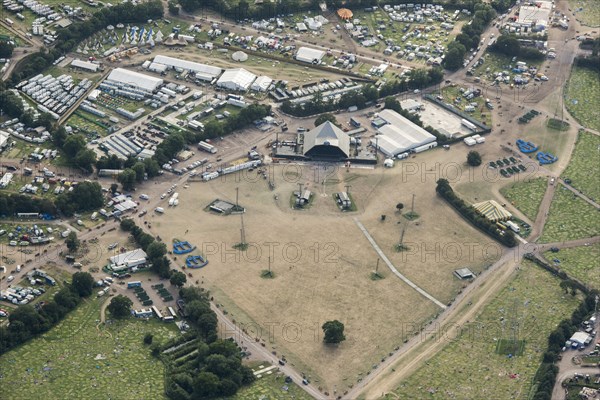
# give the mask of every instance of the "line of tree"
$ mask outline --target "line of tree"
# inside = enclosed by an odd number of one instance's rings
[[[373,85],[365,85],[361,89],[354,92],[344,94],[339,101],[335,102],[330,99],[324,100],[321,93],[315,94],[312,100],[303,104],[294,104],[289,101],[284,101],[281,105],[281,111],[292,116],[302,117],[329,112],[346,109],[352,106],[362,109],[383,98],[410,90],[421,89],[440,83],[443,79],[443,72],[440,67],[430,69],[414,69],[405,77],[387,82],[378,89]]]
[[[217,339],[217,318],[215,313],[211,310],[208,293],[197,287],[190,287],[180,289],[179,295],[185,302],[186,315],[191,328],[195,333],[196,340],[179,348],[174,352],[165,354],[161,357],[166,366],[166,395],[173,400],[208,399],[225,397],[234,395],[240,387],[251,383],[255,380],[252,370],[242,364],[241,350],[234,341]]]
[[[241,0],[237,3],[233,3],[226,0],[179,0],[182,9],[188,12],[193,12],[207,8],[216,11],[220,14],[235,20],[242,20],[248,18],[260,19],[274,17],[278,15],[301,12],[312,10],[319,10],[319,0],[313,0],[306,1],[296,0],[282,0],[275,3],[267,2],[260,4],[255,4],[246,0]]]
[[[577,67],[586,68],[591,70],[597,73],[600,73],[600,57],[597,53],[594,55],[585,57],[581,56],[575,58],[575,64]]]
[[[536,389],[535,393],[532,398],[534,400],[551,400],[553,390],[559,370],[555,364],[558,359],[563,347],[565,343],[578,329],[581,324],[595,310],[595,298],[599,293],[595,290],[588,292],[578,308],[573,311],[571,318],[562,320],[556,328],[549,335],[547,348],[543,356],[542,363],[535,374],[533,384]]]
[[[49,330],[59,322],[80,303],[82,298],[92,295],[94,281],[93,277],[88,273],[84,272],[78,272],[73,274],[71,283],[66,285],[59,291],[55,294],[54,298],[39,308],[34,308],[31,304],[20,306],[13,310],[9,316],[9,326],[0,326],[0,355],[5,353],[11,349],[26,342],[31,339]]]
[[[447,49],[443,63],[444,68],[453,71],[457,70],[462,67],[465,56],[469,50],[478,46],[480,41],[481,35],[485,30],[489,24],[498,15],[491,5],[479,2],[472,7],[474,11],[472,19],[469,23],[464,24],[461,29],[461,33],[453,41],[448,44]]]
[[[3,40],[1,41],[0,42],[0,58],[10,59],[12,56],[14,48],[14,44],[10,43],[8,42],[10,41]]]
[[[54,47],[48,48],[44,47],[38,52],[30,54],[18,63],[11,77],[11,81],[13,85],[24,79],[31,77],[51,66],[53,62],[61,56],[75,50],[82,41],[109,25],[115,25],[119,23],[145,23],[150,19],[154,20],[162,18],[164,12],[162,3],[158,0],[135,4],[125,3],[109,7],[105,7],[94,13],[91,18],[84,21],[75,22],[67,27],[57,29],[57,38]]]
[[[447,201],[464,217],[471,223],[485,232],[492,237],[508,247],[514,247],[517,243],[513,232],[509,230],[505,231],[500,230],[495,224],[477,212],[472,205],[467,203],[455,194],[449,183],[446,179],[440,179],[437,181],[436,192]]]
[[[58,196],[56,200],[56,206],[61,212],[67,216],[70,216],[77,212],[81,212],[90,211],[102,207],[104,200],[102,188],[98,182],[84,181],[74,187],[73,191],[64,193]]]
[[[145,232],[131,219],[123,219],[120,224],[120,228],[124,231],[131,233],[131,234],[138,245],[146,252],[152,271],[156,272],[161,278],[170,278],[172,272],[170,269],[170,262],[166,256],[167,252],[166,245],[162,242],[157,240],[151,235]]]
[[[56,126],[51,129],[51,135],[52,141],[57,148],[62,150],[63,153],[73,167],[80,168],[87,173],[93,172],[93,168],[97,161],[95,152],[87,147],[87,140],[85,136],[81,134],[68,135],[64,127],[62,126]]]
[[[535,48],[531,47],[522,46],[519,41],[516,35],[510,34],[503,34],[497,38],[496,42],[491,46],[489,47],[489,51],[511,57],[517,57],[522,60],[533,61],[541,61],[545,59],[545,55]]]
[[[23,195],[19,194],[13,194],[0,191],[0,217],[11,217],[18,213],[29,213],[33,212],[42,214],[57,215],[57,208],[53,201],[49,199]]]
[[[592,51],[592,56],[598,56],[600,49],[600,37],[593,38],[589,37],[586,37],[580,44],[579,46],[581,49],[590,50]]]
[[[55,201],[45,198],[0,192],[0,216],[12,216],[18,213],[25,212],[29,213],[34,212],[42,214],[57,215],[59,211],[67,216],[71,216],[75,213],[89,211],[100,208],[103,205],[104,199],[101,186],[98,182],[90,182],[84,181],[75,186],[73,191],[60,194]]]

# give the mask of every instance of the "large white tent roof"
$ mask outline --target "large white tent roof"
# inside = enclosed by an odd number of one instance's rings
[[[266,91],[269,87],[273,81],[270,77],[266,76],[262,76],[258,77],[254,82],[251,87],[252,90],[259,91]]]
[[[396,112],[392,110],[387,109],[379,112],[379,117],[388,123],[378,129],[381,134],[377,136],[377,144],[381,151],[390,156],[396,155],[437,140],[433,135]],[[372,139],[371,141],[374,145],[376,141]]]
[[[88,61],[78,60],[80,59],[76,59],[71,62],[71,66],[80,68],[95,72],[99,69],[99,65]]]
[[[218,67],[202,64],[186,60],[183,60],[167,56],[162,55],[158,55],[154,58],[154,62],[166,65],[170,67],[176,68],[180,68],[214,78],[218,77],[221,73],[222,69]]]
[[[256,79],[256,75],[242,68],[235,69],[229,69],[224,72],[217,82],[217,85],[223,87],[234,90],[247,90],[254,81]]]
[[[129,70],[121,68],[116,68],[111,72],[107,78],[107,80],[120,83],[138,87],[144,90],[148,91],[152,91],[156,90],[159,86],[163,84],[163,79],[158,78],[144,74]]]
[[[300,47],[296,55],[296,60],[306,62],[313,63],[316,59],[316,61],[320,61],[325,55],[325,51],[320,50],[306,47]]]

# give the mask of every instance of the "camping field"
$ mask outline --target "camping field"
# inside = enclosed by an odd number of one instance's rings
[[[511,204],[517,208],[528,218],[533,222],[536,219],[539,207],[544,196],[547,185],[547,180],[543,178],[537,178],[529,180],[516,182],[503,187],[500,192]]]
[[[563,249],[558,253],[546,252],[543,255],[548,261],[566,272],[569,276],[577,279],[593,288],[600,289],[600,265],[598,261],[600,258],[600,244],[592,244],[594,245]],[[554,262],[555,258],[559,263]]]
[[[175,325],[165,325],[153,319],[146,321],[129,320],[113,322],[106,325],[99,325],[101,300],[96,299],[87,299],[60,323],[48,332],[3,355],[0,360],[2,399],[50,399],[97,398],[100,392],[103,398],[124,399],[128,398],[145,399],[164,399],[164,367],[161,361],[151,356],[149,347],[143,344],[143,337],[148,331],[154,335],[154,343],[160,343],[177,334]]]
[[[558,185],[550,209],[548,219],[544,227],[540,242],[545,243],[574,240],[600,235],[600,213],[591,205],[579,197],[562,185]]]
[[[565,89],[565,105],[570,114],[585,127],[596,130],[600,130],[600,74],[590,69],[584,68],[573,67],[570,78]],[[600,8],[600,5],[596,5]]]
[[[600,136],[584,131],[580,131],[578,135],[576,146],[571,158],[568,166],[562,174],[562,179],[570,179],[570,185],[579,190],[588,197],[600,202],[600,161],[598,157],[598,153],[600,148]]]
[[[570,8],[573,11],[576,18],[578,20],[584,25],[592,27],[596,27],[600,26],[600,3],[596,0],[575,0],[569,2]]]
[[[565,294],[559,286],[559,281],[549,273],[529,262],[524,262],[514,274],[514,278],[483,310],[476,320],[467,327],[462,327],[463,335],[449,338],[446,348],[431,359],[392,393],[388,394],[386,399],[482,399],[486,398],[503,399],[527,399],[531,389],[532,379],[541,361],[542,354],[547,344],[547,336],[563,318],[570,316],[580,299]],[[523,355],[511,357],[505,354],[498,354],[498,343],[511,342],[511,326],[517,327],[515,339],[519,346],[523,346]]]

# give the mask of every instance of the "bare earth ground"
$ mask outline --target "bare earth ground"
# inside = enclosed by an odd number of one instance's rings
[[[262,338],[269,342],[269,326],[273,327],[274,337],[278,351],[300,367],[301,371],[315,373],[329,387],[343,384],[343,379],[355,380],[359,373],[368,371],[369,366],[401,344],[403,339],[399,329],[401,323],[419,323],[432,316],[437,307],[423,298],[416,292],[392,277],[373,282],[369,277],[376,261],[376,255],[350,217],[337,210],[328,186],[324,195],[319,192],[311,209],[304,212],[289,210],[289,195],[298,185],[276,178],[278,188],[272,193],[263,180],[256,182],[235,182],[230,175],[225,182],[219,180],[209,183],[193,183],[189,189],[180,190],[180,207],[166,210],[165,215],[151,218],[153,227],[167,243],[174,237],[187,240],[201,248],[208,257],[210,265],[192,274],[199,277],[238,323],[258,322],[262,330]],[[244,257],[231,248],[240,241],[241,217],[216,215],[202,210],[215,198],[235,201],[235,189],[240,186],[240,204],[248,209],[244,217],[247,241],[252,244]],[[346,325],[347,339],[339,348],[328,348],[322,345],[321,325],[329,319],[339,319]],[[268,268],[269,241],[273,250],[271,261],[275,279],[262,279],[259,272]],[[280,196],[278,202],[273,199],[274,192]],[[412,306],[390,307],[399,304]]]

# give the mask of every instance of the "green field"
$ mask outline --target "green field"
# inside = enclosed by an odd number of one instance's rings
[[[392,394],[388,395],[387,399],[526,399],[531,389],[532,379],[541,362],[542,354],[547,345],[547,337],[561,320],[569,316],[578,304],[578,299],[564,293],[559,286],[559,280],[530,262],[524,262],[512,280],[484,309],[474,322],[467,327],[462,327],[462,335],[456,338],[454,329],[448,329],[448,346],[427,362],[411,376]],[[525,342],[522,355],[514,357],[497,354],[497,343],[512,339],[512,326],[516,327],[516,340]]]
[[[274,372],[272,374],[263,376],[262,378],[258,378],[251,386],[243,387],[230,399],[235,400],[256,400],[279,399],[285,399],[308,400],[313,398],[296,385],[300,382],[288,384],[284,382],[285,377],[282,373]],[[265,368],[269,366],[268,363],[262,364]],[[258,366],[252,370],[259,370]]]
[[[596,0],[574,0],[569,2],[570,9],[572,10],[577,20],[581,21],[582,24],[587,26],[596,27],[600,26],[600,3]]]
[[[570,78],[565,88],[565,105],[570,114],[585,127],[600,131],[600,74],[590,69],[573,67]]]
[[[502,188],[500,192],[508,201],[522,212],[531,222],[535,221],[537,216],[539,207],[546,191],[547,183],[546,179],[542,178],[537,178],[529,180],[513,183]]]
[[[88,299],[49,332],[2,356],[0,360],[2,399],[93,399],[97,398],[128,399],[164,399],[164,367],[161,361],[151,356],[149,347],[142,343],[146,331],[154,334],[154,343],[160,343],[177,334],[175,325],[166,325],[154,319],[147,321],[128,320],[115,322],[105,325],[100,325],[99,318],[100,299]],[[95,359],[100,355],[101,359]]]
[[[559,253],[546,252],[542,255],[551,263],[565,271],[568,275],[577,279],[584,283],[589,285],[596,289],[600,289],[600,255],[600,244],[592,244],[594,245],[563,249]],[[554,264],[553,259],[559,260],[561,264]]]
[[[581,239],[599,235],[600,233],[600,213],[591,205],[560,184],[556,190],[549,213],[548,219],[544,227],[540,242],[545,243]]]
[[[598,156],[600,147],[600,136],[585,131],[581,131],[578,135],[576,146],[571,158],[568,166],[561,176],[565,179],[571,179],[570,185],[579,190],[588,197],[596,200],[600,200],[600,160]]]

